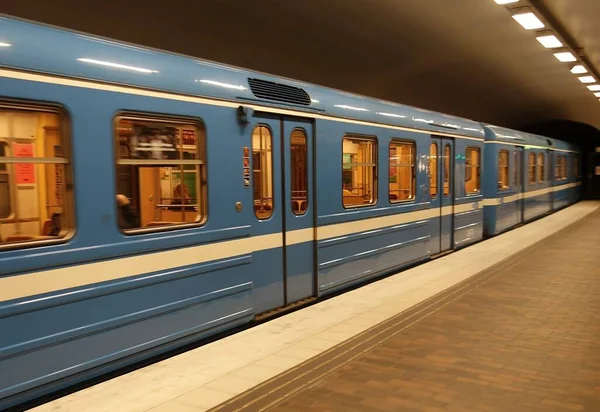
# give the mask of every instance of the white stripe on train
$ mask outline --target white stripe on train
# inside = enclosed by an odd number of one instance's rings
[[[179,267],[210,262],[283,246],[283,236],[281,232],[271,234],[183,248],[172,250],[78,265],[0,278],[0,302],[48,293],[141,275],[152,272],[165,271]],[[287,245],[291,245],[311,241],[315,238],[315,231],[317,240],[324,240],[407,223],[430,219],[440,215],[439,208],[423,210],[330,225],[317,228],[308,228],[286,232]],[[480,209],[485,205],[495,205],[498,199],[487,199],[453,206],[442,207],[442,215],[458,214]],[[577,186],[582,183],[578,182],[526,193],[524,197],[532,197]]]

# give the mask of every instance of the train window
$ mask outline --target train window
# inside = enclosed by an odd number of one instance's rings
[[[438,173],[437,169],[438,161],[438,147],[437,143],[432,143],[430,147],[429,170],[430,194],[431,199],[435,199],[437,196],[437,189]]]
[[[465,172],[465,190],[466,194],[474,194],[480,192],[480,148],[472,147],[466,147]]]
[[[10,197],[11,187],[10,177],[8,169],[8,164],[0,162],[0,219],[4,219],[9,218],[12,213],[12,206]],[[8,143],[4,141],[0,141],[0,158],[8,157],[9,155]]]
[[[538,153],[537,160],[537,182],[541,184],[544,180],[545,174],[544,175],[545,167],[545,157],[544,153]]]
[[[343,207],[357,207],[371,205],[375,204],[377,200],[376,186],[377,160],[377,143],[376,139],[352,137],[343,137],[342,181]]]
[[[415,195],[415,166],[416,160],[415,143],[395,141],[391,141],[389,149],[389,199],[391,203],[395,203],[414,199]]]
[[[259,219],[263,220],[272,217],[274,205],[273,176],[272,166],[273,164],[272,141],[272,136],[269,128],[264,125],[259,125],[254,128],[252,136],[253,166],[253,188],[254,208],[255,216]]]
[[[304,130],[298,129],[294,129],[291,134],[290,139],[290,145],[291,155],[290,160],[291,174],[291,194],[292,212],[297,215],[305,214],[308,207],[308,179],[307,156],[307,138]]]
[[[528,158],[528,166],[529,184],[531,185],[536,183],[536,154],[534,153],[529,153]]]
[[[579,160],[578,155],[574,154],[572,160],[573,158],[573,178],[577,178],[580,176],[579,169]]]
[[[555,172],[555,176],[556,180],[561,180],[565,179],[564,172],[566,171],[565,168],[565,156],[561,155],[557,155],[556,159]]]
[[[521,166],[520,159],[520,153],[517,149],[515,152],[514,150],[514,161],[513,174],[514,176],[513,181],[517,189],[521,186],[521,181],[520,170]]]
[[[129,233],[144,229],[144,231],[180,227],[186,227],[203,222],[206,217],[206,196],[204,158],[204,139],[203,128],[198,122],[189,120],[128,115],[119,117],[115,121],[115,136],[118,146],[117,177],[117,192],[118,224],[122,231]]]
[[[450,175],[451,153],[451,149],[449,144],[446,144],[444,148],[443,161],[444,176],[443,177],[443,192],[444,196],[448,196],[450,193]]]
[[[498,188],[504,190],[502,189],[507,189],[510,187],[509,178],[509,152],[506,150],[502,150],[499,152],[498,165]]]
[[[562,158],[562,180],[566,180],[568,177],[568,160],[567,155],[563,155]]]
[[[59,112],[52,109],[4,106],[0,110],[0,247],[10,247],[29,246],[38,242],[42,245],[54,240],[65,238],[72,228],[71,170],[67,155],[66,120]]]

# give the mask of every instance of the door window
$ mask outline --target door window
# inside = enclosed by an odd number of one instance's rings
[[[449,144],[446,144],[444,148],[444,154],[443,158],[444,168],[444,180],[443,182],[444,186],[443,191],[444,189],[444,196],[448,196],[450,193],[450,165],[451,149]]]
[[[430,145],[429,170],[430,194],[431,199],[435,199],[437,196],[438,168],[438,146],[435,142]]]
[[[302,215],[307,212],[308,204],[308,179],[307,156],[307,138],[304,130],[298,129],[294,129],[291,134],[290,139],[290,165],[291,171],[290,175],[291,181],[291,194],[292,212],[297,215]]]

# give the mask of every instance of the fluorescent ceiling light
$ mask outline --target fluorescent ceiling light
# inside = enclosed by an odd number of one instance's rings
[[[3,42],[0,42],[0,47],[11,47],[11,44]]]
[[[586,68],[582,65],[576,65],[571,69],[571,73],[576,74],[583,74],[587,73],[587,72]]]
[[[494,0],[495,2],[496,3],[500,5],[515,3],[516,3],[520,0]]]
[[[536,39],[546,48],[558,48],[563,46],[562,42],[555,36],[553,35],[547,35],[543,36],[536,37]]]
[[[584,76],[577,78],[583,83],[594,83],[596,81],[594,77],[592,76]]]
[[[531,12],[516,14],[512,16],[517,22],[527,30],[540,29],[545,27],[543,23]]]
[[[246,90],[247,88],[241,85],[236,85],[225,83],[209,80],[194,80],[197,82],[219,86],[225,88],[240,90]]]
[[[115,63],[85,58],[79,58],[78,61],[110,67],[134,71],[144,73],[158,73],[158,71],[149,69]]]
[[[600,91],[600,85],[591,85],[587,86],[587,88],[591,91]]]
[[[600,98],[600,92],[597,92],[593,94],[595,95],[595,96]]]
[[[320,101],[316,99],[312,99],[311,97],[311,101],[312,103],[316,103],[316,104],[320,103]]]
[[[559,61],[564,62],[572,62],[576,61],[575,55],[574,57],[573,54],[569,52],[562,52],[560,53],[555,53],[554,55]]]

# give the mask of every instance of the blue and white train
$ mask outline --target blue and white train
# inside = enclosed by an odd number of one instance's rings
[[[18,404],[242,324],[300,302],[307,302],[476,242],[578,201],[581,180],[578,149],[564,142],[259,73],[3,17],[0,21],[0,409]]]

